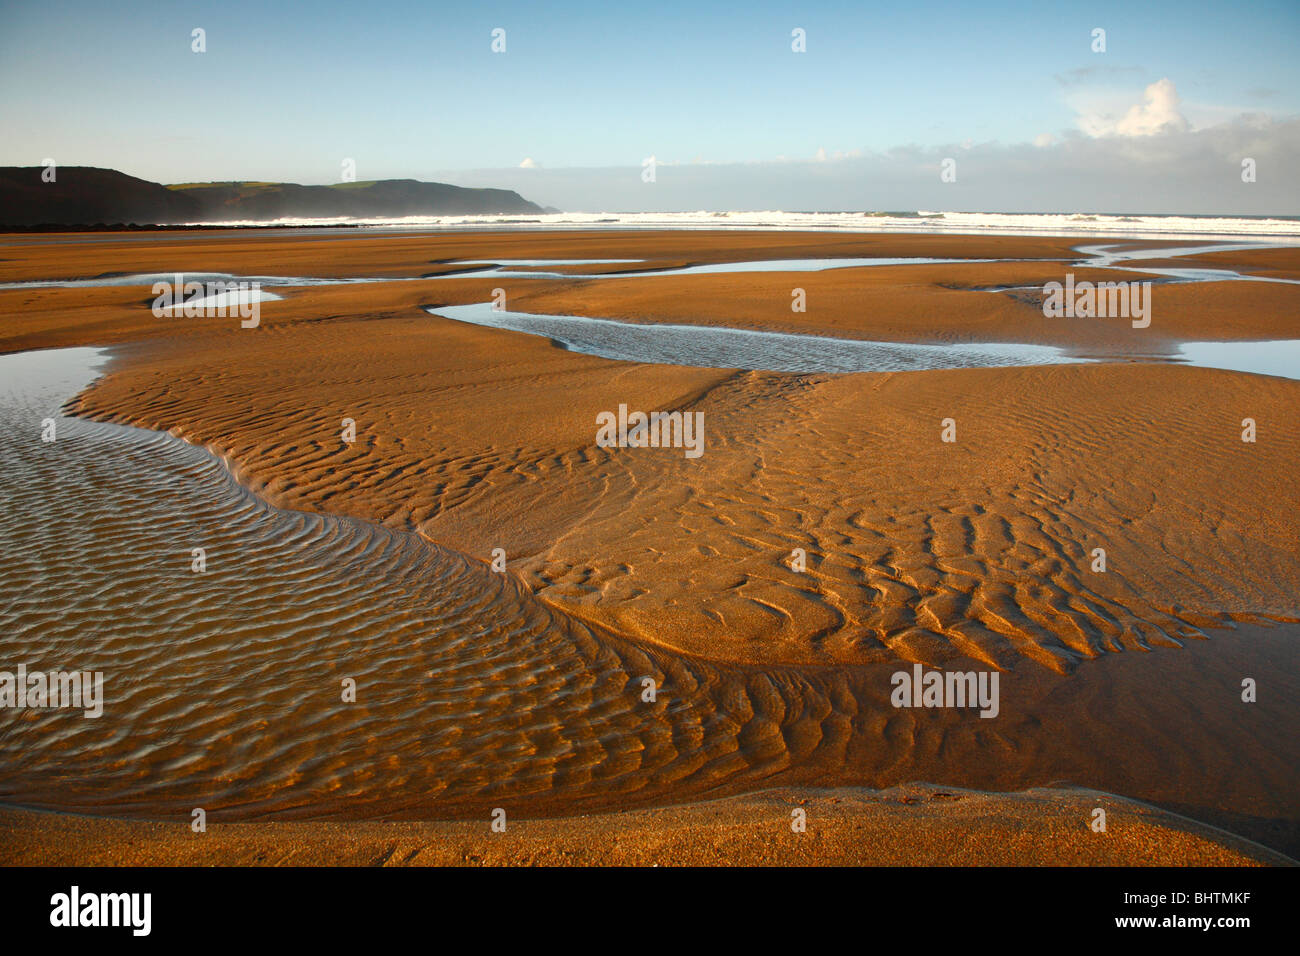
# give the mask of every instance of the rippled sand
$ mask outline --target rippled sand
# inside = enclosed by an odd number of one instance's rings
[[[420,306],[482,301],[494,280],[457,279],[294,290],[250,334],[207,319],[158,329],[137,289],[5,292],[8,345],[133,340],[107,375],[80,396],[54,447],[35,441],[37,407],[16,410],[4,430],[5,512],[32,518],[7,523],[6,657],[106,671],[111,706],[101,720],[25,712],[0,734],[0,800],[64,810],[183,819],[197,805],[227,819],[477,816],[500,804],[525,815],[674,802],[773,785],[886,787],[915,780],[1006,791],[1063,781],[1147,799],[1293,851],[1297,844],[1296,626],[1296,382],[1208,370],[1115,364],[872,375],[788,375],[618,363],[555,349],[538,338],[437,319]],[[570,284],[525,279],[512,299],[616,316],[657,299],[718,323],[764,295],[783,300],[784,317],[755,308],[740,325],[800,333],[800,321],[849,336],[898,339],[908,309],[936,307],[934,335],[1123,351],[1120,329],[1047,330],[1031,307],[1009,296],[945,287],[951,272],[800,277],[812,300],[838,304],[793,317],[780,278],[706,276]],[[910,662],[1003,670],[1001,716],[890,708],[890,674]],[[595,413],[619,405],[705,411],[710,444],[703,459],[594,447]],[[1171,320],[1208,338],[1237,301],[1254,303],[1247,326],[1286,325],[1275,289],[1170,299]],[[194,245],[121,254],[121,268],[168,270]],[[419,237],[317,244],[375,256],[418,247]],[[238,269],[212,240],[190,268]],[[307,242],[296,243],[275,270],[300,275]],[[1241,677],[1263,675],[1258,704],[1239,703]],[[1261,421],[1260,442],[1243,446],[1238,422],[1247,413]],[[474,236],[464,259],[513,241]],[[409,260],[454,258],[443,238]],[[1088,571],[1091,547],[1107,548],[1108,574]],[[958,444],[938,442],[940,420],[957,419]],[[357,445],[338,441],[341,417],[357,420]],[[189,572],[193,546],[208,548],[208,572]],[[509,574],[488,569],[492,547],[506,548]],[[635,235],[607,255],[648,255]],[[358,680],[358,702],[340,701],[342,678]],[[807,550],[807,573],[789,568],[792,548]],[[653,704],[640,698],[647,675],[661,691]],[[178,439],[87,419],[133,422]],[[1048,276],[1061,264],[1014,266]]]

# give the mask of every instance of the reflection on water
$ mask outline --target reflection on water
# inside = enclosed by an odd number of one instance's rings
[[[647,260],[624,259],[547,260],[543,259],[460,260],[449,264],[461,267],[485,267],[474,273],[476,277],[513,278],[584,279],[641,278],[649,277],[762,272],[811,272],[837,269],[882,266],[1036,261],[1016,259],[958,259],[913,257],[834,258],[810,258],[755,260],[692,265],[656,270],[620,270],[592,273],[543,271],[546,266],[568,266],[598,264],[628,264],[643,263]],[[444,273],[430,276],[426,278],[463,278],[463,273]]]
[[[1180,343],[1178,361],[1197,366],[1296,379],[1300,379],[1300,340],[1275,340],[1275,341],[1189,342]]]
[[[541,315],[494,309],[491,302],[468,305],[429,308],[430,313],[463,322],[545,336],[561,342],[570,350],[617,360],[648,363],[800,373],[840,373],[1051,364],[1073,361],[1060,349],[1039,345],[995,343],[930,345],[856,340],[719,327],[660,324],[641,324],[575,316]]]
[[[614,269],[601,272],[547,271],[546,267],[598,265],[609,266],[636,266],[649,260],[608,258],[444,260],[437,263],[449,269],[420,276],[348,277],[235,276],[230,274],[198,272],[184,274],[185,281],[248,281],[267,286],[307,286],[467,278],[512,278],[588,280],[764,272],[813,272],[849,268],[919,265],[950,265],[1057,261],[1052,259],[895,257],[807,257],[708,263],[652,270]],[[1212,282],[1232,280],[1300,284],[1300,280],[1250,275],[1227,269],[1151,267],[1125,264],[1140,260],[1154,260],[1226,251],[1281,248],[1286,245],[1263,243],[1225,243],[1193,247],[1118,249],[1113,244],[1085,245],[1074,248],[1086,258],[1061,265],[1133,271],[1165,276],[1167,282]],[[0,290],[56,287],[67,288],[151,285],[155,282],[180,282],[176,273],[107,274],[83,279],[49,279],[0,283]],[[1036,286],[1005,286],[986,289],[997,292],[1032,288]]]
[[[1084,357],[1055,347],[1016,343],[958,343],[934,345],[856,340],[719,327],[637,323],[577,316],[531,314],[494,309],[491,302],[468,305],[429,307],[429,313],[463,322],[548,337],[577,352],[621,361],[807,374],[904,371],[981,367],[1023,366],[1135,359],[1134,355]],[[1213,342],[1177,344],[1180,352],[1136,356],[1139,361],[1164,364],[1183,364],[1300,379],[1300,339],[1265,342]]]
[[[1151,267],[1137,264],[1130,266],[1122,266],[1116,265],[1103,267],[1123,271],[1164,276],[1169,284],[1232,281],[1241,281],[1283,284],[1300,284],[1300,280],[1279,277],[1247,275],[1233,270],[1224,269]]]
[[[238,276],[226,273],[201,272],[165,273],[145,273],[113,274],[81,279],[48,279],[0,283],[0,290],[50,288],[79,288],[151,286],[155,283],[182,285],[186,283],[235,282],[257,283],[264,286],[319,286],[401,281],[413,281],[412,277],[348,277],[298,277],[255,275]]]

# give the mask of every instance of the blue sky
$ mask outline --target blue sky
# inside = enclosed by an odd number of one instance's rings
[[[1177,94],[1177,116],[1191,131],[1228,123],[1245,113],[1280,121],[1300,115],[1300,3],[1150,3],[841,4],[707,3],[586,4],[288,3],[227,1],[220,3],[5,3],[0,13],[0,165],[35,165],[49,155],[63,164],[110,166],[155,180],[270,179],[315,183],[337,181],[342,158],[356,159],[358,178],[482,178],[481,171],[516,168],[527,159],[545,169],[637,167],[650,154],[666,164],[782,163],[887,154],[901,148],[937,150],[1049,142],[1086,130],[1094,137],[1164,79]],[[506,29],[507,53],[490,52],[492,28]],[[206,29],[207,53],[191,53],[191,29]],[[807,53],[790,51],[792,28],[807,30]],[[1107,30],[1107,52],[1090,51],[1092,28]]]

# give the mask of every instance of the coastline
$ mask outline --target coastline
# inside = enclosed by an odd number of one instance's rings
[[[1295,634],[1287,598],[1296,592],[1294,492],[1284,480],[1300,439],[1287,417],[1300,383],[1213,370],[1127,364],[796,377],[611,362],[562,351],[532,336],[479,329],[417,313],[430,300],[481,301],[490,278],[297,289],[264,310],[262,334],[250,339],[204,318],[162,338],[137,288],[0,292],[0,308],[14,317],[0,348],[127,342],[106,374],[72,404],[77,414],[178,434],[225,457],[240,482],[273,504],[413,531],[485,561],[483,543],[510,535],[513,573],[552,606],[650,646],[751,667],[977,660],[1041,683],[1095,674],[1098,660],[1127,654],[1141,663],[1195,651],[1215,679],[1217,628],[1236,623],[1247,636],[1262,607]],[[710,323],[882,339],[915,337],[920,317],[939,315],[929,341],[995,336],[1061,342],[1061,332],[1005,296],[940,286],[953,272],[910,266],[867,270],[868,276],[799,275],[831,307],[795,321],[788,310],[789,280],[733,276],[560,282],[522,279],[521,307]],[[721,443],[710,447],[710,473],[685,478],[684,464],[592,458],[592,413],[622,398],[645,408],[704,408]],[[1169,333],[1233,337],[1296,332],[1286,310],[1294,291],[1220,285],[1167,290],[1179,322]],[[894,587],[861,582],[861,568],[893,564],[919,627],[873,641],[834,616]],[[1270,423],[1268,439],[1245,468],[1230,441],[1206,442],[1200,410],[1207,392]],[[1102,534],[1123,575],[1114,591],[1082,580],[1068,530],[1078,524]],[[929,432],[908,438],[909,422],[931,422],[952,408],[975,432],[955,462],[938,459]],[[950,615],[964,612],[957,580],[997,581],[997,559],[1011,554],[1005,592],[972,596],[994,617],[954,629]],[[311,854],[306,836],[272,830],[218,844],[227,853]],[[716,859],[664,836],[694,811],[679,808],[646,823],[652,850],[699,862]],[[654,862],[651,855],[620,857],[610,824],[597,825],[570,850],[589,862]],[[378,438],[372,445],[337,454],[322,440],[348,410]],[[1155,821],[1171,861],[1231,860]],[[1122,328],[1079,328],[1067,334],[1071,348],[1120,350],[1132,336]],[[772,442],[789,442],[791,417],[842,453],[833,460],[804,448],[778,457]],[[813,597],[779,563],[799,541],[818,554]],[[202,268],[266,267],[267,249],[204,250]],[[1059,593],[1043,601],[1014,584],[1046,554]],[[364,857],[389,838],[359,822],[334,836]],[[1087,862],[1145,859],[1134,845],[1112,856],[1090,856],[1072,836],[1046,845]],[[865,305],[905,309],[920,296],[917,314],[886,325],[852,318]],[[840,835],[827,858],[841,862],[905,862],[897,848],[866,859]],[[1171,476],[1152,448],[1172,454],[1191,445],[1203,471]],[[1008,832],[992,827],[967,862],[999,860]],[[942,500],[953,529],[896,520]],[[1065,623],[1083,600],[1096,609],[1100,640]],[[725,255],[790,250],[789,241],[769,238],[726,246]],[[1049,823],[1045,805],[998,806],[1000,818]],[[176,831],[114,836],[155,840],[146,854],[180,852]],[[758,453],[794,484],[778,492],[748,463]],[[701,516],[687,506],[748,488],[756,493]],[[1040,413],[1017,418],[1030,393],[1037,408],[1062,408],[1060,436]],[[517,247],[518,258],[565,246],[571,237],[546,237]],[[648,237],[640,248],[680,256],[682,238]],[[957,816],[927,845],[935,855],[969,819]],[[462,856],[498,852],[453,828]],[[404,830],[418,859],[443,838]],[[1018,264],[1006,274],[1041,277],[1065,265]],[[638,510],[660,517],[657,527],[628,528],[625,516]],[[889,833],[894,816],[848,801]],[[779,862],[780,845],[769,840],[751,859],[755,862]],[[1151,702],[1174,727],[1173,689]],[[755,812],[749,795],[728,798],[738,819]],[[273,265],[290,274],[305,261],[300,248]],[[725,596],[722,605],[680,603],[691,593]],[[340,257],[363,274],[392,250],[379,248],[368,263]],[[894,553],[870,554],[859,543],[884,537]],[[1248,570],[1231,566],[1243,547],[1260,563]],[[971,553],[989,563],[944,575]],[[1243,295],[1258,311],[1248,324],[1237,321]],[[855,509],[848,474],[870,491]],[[1175,561],[1159,557],[1178,538],[1187,549]],[[872,399],[869,421],[853,407],[863,393]],[[102,261],[91,253],[72,268],[93,271]],[[537,846],[495,858],[523,863]],[[966,506],[973,500],[989,513],[989,528]],[[998,521],[1013,533],[980,542]],[[388,267],[390,275],[417,265],[413,257]],[[1086,709],[1096,714],[1110,697],[1101,692]],[[541,482],[549,507],[531,508]],[[583,567],[594,553],[613,569]],[[794,250],[825,255],[820,240]],[[1146,682],[1117,676],[1113,690]],[[1217,747],[1227,765],[1233,737]],[[388,481],[365,480],[381,464]],[[908,249],[937,248],[924,236]],[[1212,497],[1215,513],[1196,520]],[[803,505],[783,512],[774,499]]]

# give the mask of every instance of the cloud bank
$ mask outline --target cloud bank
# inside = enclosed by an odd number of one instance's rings
[[[1102,114],[1080,116],[1080,128],[1040,136],[1026,144],[956,143],[940,147],[902,147],[883,152],[828,155],[820,150],[809,159],[727,164],[659,161],[655,183],[643,183],[639,157],[625,167],[439,171],[435,177],[467,186],[502,186],[515,189],[536,202],[575,212],[774,210],[799,211],[916,210],[1256,215],[1300,215],[1300,192],[1295,177],[1300,165],[1300,119],[1247,115],[1213,126],[1194,130],[1183,117],[1174,85],[1162,80],[1148,87],[1142,101],[1110,118]],[[1242,160],[1255,159],[1257,182],[1242,182]],[[956,180],[943,183],[940,174],[945,159],[955,159]]]

